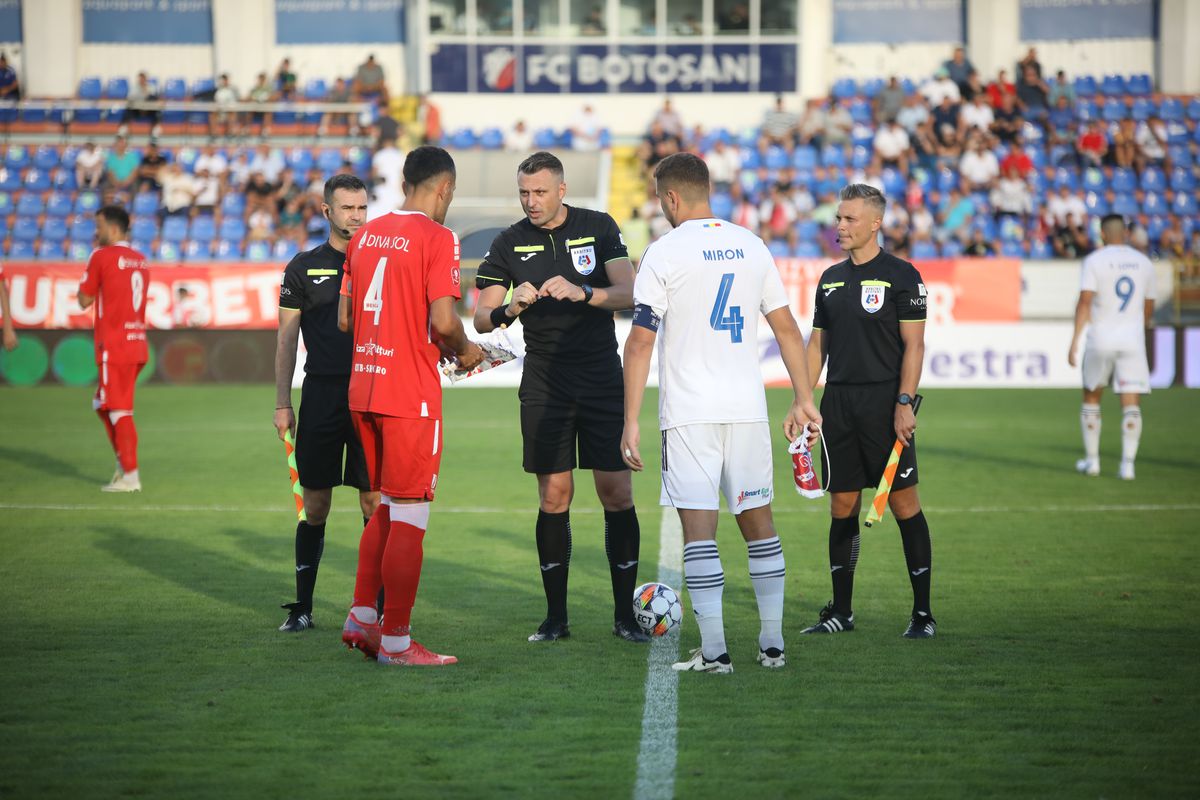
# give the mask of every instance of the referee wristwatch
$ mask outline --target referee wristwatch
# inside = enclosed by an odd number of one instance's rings
[[[897,396],[896,400],[896,404],[901,405],[906,405],[911,406],[913,402],[913,397],[906,393],[902,393]]]
[[[593,287],[586,283],[580,285],[583,291],[584,295],[583,303],[589,304],[593,296]]]

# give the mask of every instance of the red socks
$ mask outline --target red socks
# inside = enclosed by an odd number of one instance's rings
[[[383,554],[383,575],[385,588],[384,635],[404,636],[409,634],[412,609],[415,602],[422,567],[424,530],[406,522],[392,521],[386,547]]]
[[[119,418],[114,426],[115,431],[112,435],[118,459],[123,472],[130,473],[138,470],[137,455],[138,436],[132,415],[126,415]]]
[[[385,548],[389,538],[390,513],[388,504],[381,503],[364,528],[360,541],[353,606],[375,607],[379,590],[383,583],[381,565]]]
[[[108,410],[97,409],[96,412],[105,427],[106,433],[115,454],[118,450],[116,437],[115,428],[109,417]]]

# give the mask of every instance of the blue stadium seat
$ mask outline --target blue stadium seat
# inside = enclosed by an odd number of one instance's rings
[[[278,125],[293,125],[297,123],[298,116],[294,106],[288,104],[279,110],[274,112],[272,119],[273,124]]]
[[[186,217],[180,216],[172,216],[164,219],[161,231],[161,237],[163,240],[178,244],[188,238],[188,221]]]
[[[59,167],[51,172],[51,182],[53,187],[56,191],[69,192],[75,192],[78,188],[77,180],[74,169],[62,167]]]
[[[867,98],[873,100],[882,90],[886,86],[886,82],[880,78],[873,78],[865,80],[861,85],[860,90],[861,94]]]
[[[67,243],[67,259],[73,261],[82,262],[87,260],[93,250],[92,243],[72,240]]]
[[[286,164],[295,172],[298,178],[303,176],[308,170],[312,168],[314,161],[311,150],[305,147],[295,147],[286,151],[284,155]]]
[[[1060,167],[1055,170],[1055,175],[1053,183],[1054,188],[1057,189],[1065,185],[1073,191],[1079,188],[1079,176],[1075,171],[1069,168]]]
[[[1128,94],[1128,90],[1123,76],[1112,74],[1114,75],[1105,75],[1101,82],[1100,89],[1101,93],[1106,96],[1111,97]]]
[[[1045,131],[1042,125],[1035,121],[1027,120],[1022,125],[1021,135],[1027,146],[1034,146],[1041,150],[1041,144],[1045,139]]]
[[[821,153],[821,161],[823,166],[844,168],[846,165],[846,159],[844,149],[840,146],[829,144],[823,147]]]
[[[1036,239],[1030,243],[1029,250],[1029,257],[1033,259],[1045,260],[1049,260],[1054,258],[1053,250],[1049,243],[1042,239]]]
[[[762,159],[757,149],[751,148],[740,148],[740,156],[742,164],[742,169],[748,171],[757,170],[762,164]]]
[[[1149,191],[1144,194],[1141,206],[1141,211],[1146,214],[1151,216],[1164,214],[1168,212],[1168,206],[1162,194],[1153,191]]]
[[[450,146],[456,149],[470,149],[476,146],[478,141],[474,132],[469,128],[464,127],[456,130],[450,136]]]
[[[232,217],[225,217],[222,221],[219,228],[219,237],[222,239],[240,242],[246,236],[246,228],[244,223],[240,218]]]
[[[198,149],[194,147],[181,147],[176,152],[173,161],[181,166],[184,170],[190,174],[194,172],[195,163],[200,154]]]
[[[37,148],[33,157],[33,164],[36,168],[47,171],[53,170],[59,167],[60,163],[60,158],[57,149],[51,146],[43,145]]]
[[[25,173],[22,183],[22,188],[28,192],[45,192],[52,188],[52,183],[50,173],[34,168],[29,168]]]
[[[231,216],[240,217],[245,214],[245,196],[237,192],[231,191],[222,198],[221,205],[222,214],[227,217]]]
[[[1085,195],[1085,205],[1092,216],[1102,216],[1110,213],[1110,205],[1107,199],[1103,195],[1094,192],[1090,192]]]
[[[1109,182],[1104,173],[1101,169],[1092,167],[1084,170],[1081,185],[1087,191],[1093,191],[1102,192],[1109,187]]]
[[[1148,99],[1144,97],[1138,97],[1133,102],[1130,108],[1130,114],[1131,118],[1137,121],[1144,121],[1154,114],[1155,109],[1152,102]]]
[[[1194,192],[1196,189],[1196,179],[1192,170],[1184,167],[1174,167],[1171,172],[1170,181],[1170,185],[1171,189],[1177,192]]]
[[[125,100],[129,94],[129,82],[127,78],[121,77],[116,77],[108,80],[104,87],[103,93],[105,99]]]
[[[1014,258],[1021,258],[1026,255],[1024,243],[1019,241],[1006,241],[1001,243],[1000,253],[1002,256]]]
[[[1127,82],[1127,89],[1130,94],[1138,96],[1145,96],[1151,94],[1153,90],[1153,83],[1150,75],[1146,74],[1135,74],[1130,76]]]
[[[1111,185],[1114,191],[1119,193],[1126,192],[1133,192],[1137,187],[1137,182],[1136,177],[1132,170],[1127,168],[1118,167],[1113,170]]]
[[[802,145],[795,148],[792,155],[792,166],[798,170],[813,170],[819,166],[818,153],[814,147],[806,145]]]
[[[491,127],[484,130],[480,136],[479,143],[484,150],[498,150],[503,149],[504,141],[503,133],[499,128]]]
[[[1075,110],[1077,119],[1083,122],[1088,122],[1096,120],[1100,118],[1100,112],[1095,101],[1085,98],[1081,98],[1076,103]]]
[[[1185,117],[1185,110],[1181,100],[1174,97],[1164,97],[1161,102],[1159,108],[1159,116],[1165,121],[1182,121]]]
[[[1190,147],[1183,145],[1168,145],[1168,154],[1172,164],[1181,167],[1188,167],[1192,166],[1194,162],[1191,153]],[[0,188],[4,188],[1,184]]]
[[[952,237],[948,239],[941,244],[940,253],[943,258],[952,258],[962,256],[964,248],[962,242],[957,238]]]
[[[95,236],[96,227],[94,217],[90,215],[85,216],[78,216],[71,222],[69,234],[72,241],[91,243]]]
[[[158,236],[158,225],[157,220],[153,217],[142,216],[134,219],[131,225],[130,234],[135,241],[139,240],[146,241],[152,240]]]
[[[373,153],[371,149],[365,147],[353,146],[347,149],[344,157],[352,164],[355,171],[360,174],[369,174],[371,170]]]
[[[982,230],[985,239],[992,240],[997,237],[997,226],[994,218],[988,215],[975,216],[971,224],[971,230]]]
[[[1074,88],[1077,96],[1081,98],[1090,98],[1096,94],[1097,88],[1095,79],[1091,76],[1079,76],[1074,79]]]
[[[45,209],[45,204],[40,195],[27,192],[20,195],[17,201],[16,208],[17,215],[23,217],[35,217],[44,213]]]
[[[185,260],[208,260],[212,258],[212,248],[211,241],[207,240],[197,240],[193,239],[188,241],[185,246],[183,252],[183,256]]]
[[[56,240],[44,239],[38,243],[36,251],[36,258],[43,260],[53,260],[62,259],[65,252],[63,240],[59,239]]]
[[[1017,241],[1023,240],[1024,236],[1024,228],[1016,219],[1010,216],[1004,216],[998,224],[999,230],[999,235],[1002,242]]]
[[[831,89],[831,93],[833,97],[839,100],[847,100],[854,97],[858,94],[858,89],[856,83],[853,78],[838,78],[834,83]]]
[[[201,78],[194,81],[192,85],[191,93],[193,97],[210,92],[214,91],[215,85],[213,78]]]
[[[934,259],[939,257],[939,252],[937,246],[934,242],[926,240],[921,240],[913,243],[911,249],[911,257],[915,260],[921,260]]]
[[[1102,107],[1101,114],[1101,118],[1107,122],[1117,122],[1125,118],[1127,110],[1125,105],[1121,100],[1111,97],[1106,99]]]
[[[186,82],[183,78],[176,77],[165,80],[161,94],[164,100],[173,101],[185,100],[187,97],[187,87]]]
[[[1193,191],[1177,191],[1171,206],[1172,212],[1178,216],[1191,216],[1200,212],[1196,197]]]
[[[32,260],[36,257],[35,250],[32,241],[13,239],[9,247],[8,258],[13,261]]]
[[[295,242],[281,238],[275,242],[271,249],[271,259],[283,262],[288,261],[297,252]]]
[[[325,240],[317,238],[309,238],[305,243],[303,247],[304,250],[312,250],[316,248],[321,246]]]
[[[152,254],[153,250],[152,242],[149,240],[145,240],[134,238],[130,244],[131,248],[144,255],[148,255]]]
[[[1147,234],[1150,241],[1156,244],[1161,240],[1161,235],[1169,226],[1169,219],[1161,215],[1153,215],[1148,218],[1147,223]]]
[[[1200,121],[1200,97],[1192,97],[1187,106],[1186,107],[1186,115],[1188,119],[1195,121]]]
[[[713,216],[723,219],[730,219],[733,209],[733,202],[731,196],[725,192],[714,192],[710,198],[710,204]]]
[[[74,210],[76,214],[94,214],[100,206],[101,199],[99,193],[92,191],[83,191],[77,195],[74,206]]]
[[[155,252],[156,260],[164,262],[176,263],[182,260],[179,242],[163,240],[159,245]]]
[[[820,258],[823,254],[821,248],[816,242],[810,241],[800,241],[795,250],[795,256],[799,258]]]
[[[149,191],[144,191],[137,194],[134,198],[131,209],[131,213],[136,216],[147,216],[155,214],[159,207],[159,197],[157,192]]]
[[[50,216],[65,219],[73,213],[73,208],[74,204],[70,194],[63,192],[55,192],[50,195],[46,204],[46,213]]]
[[[769,170],[776,171],[784,169],[789,166],[790,160],[788,153],[784,148],[778,145],[771,145],[767,150],[764,162],[764,166]]]
[[[22,217],[18,216],[16,220],[11,233],[12,239],[21,241],[32,242],[38,238],[40,231],[37,220],[32,217]]]
[[[221,239],[213,253],[213,257],[219,260],[237,260],[241,258],[241,248],[240,241],[233,241],[226,239]]]
[[[1188,130],[1187,123],[1182,121],[1174,121],[1166,123],[1167,133],[1167,141],[1168,145],[1176,145],[1189,146],[1193,134]]]
[[[872,152],[870,148],[862,145],[857,145],[852,148],[850,165],[855,169],[864,170],[872,163]]]
[[[336,172],[342,166],[343,158],[341,151],[337,149],[322,149],[316,157],[315,165],[326,175],[330,175]]]
[[[1111,213],[1118,214],[1127,217],[1134,217],[1139,213],[1140,209],[1136,200],[1132,194],[1126,193],[1117,193],[1113,199],[1111,206]]]
[[[791,249],[786,240],[778,239],[772,239],[768,244],[768,249],[772,256],[776,258],[786,258],[791,257]]]
[[[199,216],[192,219],[188,238],[208,242],[216,238],[216,227],[214,219],[209,216]]]
[[[956,170],[952,170],[947,168],[943,168],[937,172],[936,178],[938,190],[943,193],[947,193],[952,189],[957,188],[959,184],[959,174]]]
[[[47,111],[43,108],[23,108],[20,112],[21,121],[28,123],[45,123],[48,117]]]
[[[899,197],[903,195],[907,185],[907,181],[905,175],[895,168],[887,167],[882,170],[881,176],[884,188],[885,195],[889,197]]]
[[[534,132],[534,147],[540,150],[546,149],[550,149],[556,146],[557,139],[553,130],[549,128],[542,128]]]
[[[555,142],[556,146],[566,149],[570,149],[573,145],[573,134],[569,129],[565,129],[557,134]]]
[[[754,128],[746,128],[741,131],[737,138],[737,146],[744,148],[753,149],[757,147],[758,141],[760,137],[760,129],[756,127]]]
[[[815,242],[818,238],[820,234],[820,225],[813,219],[799,219],[795,224],[798,241],[805,242],[803,241]]]
[[[53,240],[60,243],[68,238],[68,227],[65,219],[56,217],[48,217],[43,224],[41,231],[41,238],[44,240]]]
[[[90,76],[81,78],[78,93],[80,99],[89,100],[100,100],[102,97],[102,83],[99,77]]]
[[[0,219],[3,219],[13,212],[14,204],[12,192],[4,191],[0,191]]]
[[[31,159],[29,151],[25,146],[19,145],[10,145],[5,156],[4,165],[8,170],[22,170],[31,165]]]
[[[307,80],[303,92],[304,99],[312,101],[320,101],[325,99],[328,93],[328,88],[324,79],[318,78]]]
[[[851,117],[854,122],[864,125],[871,125],[873,121],[873,111],[870,103],[861,99],[851,100],[848,107]]]

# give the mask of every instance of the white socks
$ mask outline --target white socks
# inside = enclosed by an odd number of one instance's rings
[[[1122,430],[1122,461],[1131,464],[1136,458],[1142,430],[1142,415],[1138,406],[1128,406],[1123,409]]]
[[[1099,459],[1099,444],[1101,428],[1101,417],[1100,406],[1096,404],[1083,403],[1081,407],[1080,420],[1084,446],[1085,457],[1089,463],[1097,464]]]
[[[390,653],[399,653],[407,650],[411,644],[411,636],[407,635],[401,636],[395,636],[385,635],[381,637],[381,648]]]
[[[375,624],[378,620],[378,614],[376,608],[368,606],[352,606],[351,613],[359,623],[369,625]]]
[[[784,650],[782,629],[785,577],[785,563],[780,539],[776,536],[768,539],[748,542],[749,572],[759,608],[760,624],[759,646],[762,651],[772,647]]]
[[[704,658],[711,661],[726,653],[727,649],[724,635],[722,603],[724,576],[716,543],[711,539],[684,544],[684,567],[685,581],[693,610],[701,635],[702,650]]]

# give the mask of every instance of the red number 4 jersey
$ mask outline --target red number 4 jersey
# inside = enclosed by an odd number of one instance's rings
[[[460,298],[459,241],[452,231],[418,212],[394,211],[369,222],[355,234],[347,250],[341,294],[351,301],[354,348],[348,403],[352,410],[406,418],[441,418],[441,385],[437,365],[440,355],[431,326],[429,305],[440,297]]]
[[[96,298],[94,337],[97,364],[106,359],[110,363],[145,363],[148,359],[145,325],[145,302],[149,275],[143,255],[123,242],[97,249],[92,253],[78,291]]]

